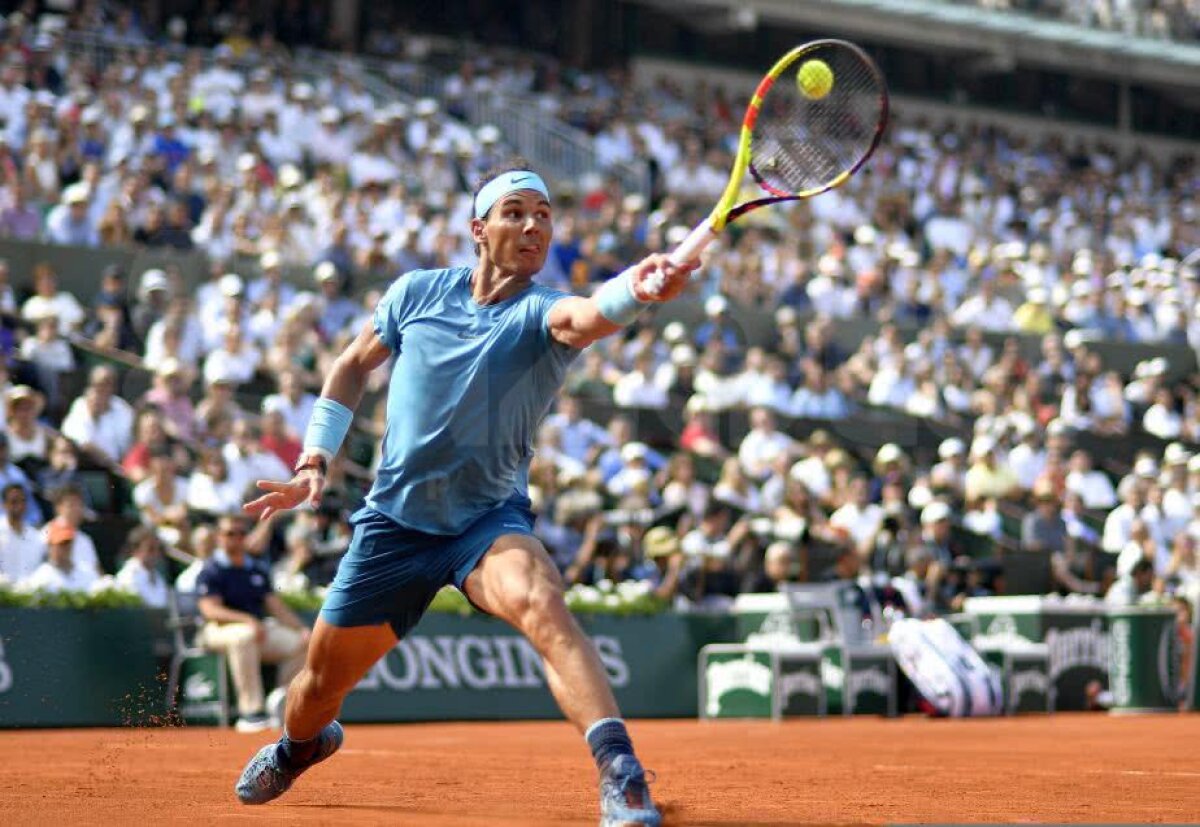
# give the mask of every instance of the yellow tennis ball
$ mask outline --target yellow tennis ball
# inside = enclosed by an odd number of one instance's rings
[[[831,90],[833,83],[833,72],[823,60],[807,60],[802,64],[797,74],[797,84],[801,94],[810,99],[817,100],[825,97]]]

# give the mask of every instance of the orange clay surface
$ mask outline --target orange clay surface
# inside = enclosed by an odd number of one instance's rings
[[[667,824],[751,825],[911,822],[1188,822],[1200,816],[1200,715],[1113,717],[1102,714],[1063,714],[1011,719],[962,721],[871,718],[750,722],[640,721],[631,727],[639,752],[659,777],[652,789],[668,811]],[[556,825],[597,824],[595,772],[580,738],[563,722],[349,726],[342,753],[309,772],[282,798],[264,807],[241,807],[231,792],[242,765],[268,737],[203,728],[0,732],[0,823],[41,825],[272,824]]]

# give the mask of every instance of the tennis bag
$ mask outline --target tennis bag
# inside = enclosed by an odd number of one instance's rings
[[[979,655],[944,619],[925,620],[902,619],[893,623],[888,634],[888,642],[899,667],[924,699],[932,706],[936,715],[954,717],[988,716],[1002,714],[1004,708],[1000,680]]]

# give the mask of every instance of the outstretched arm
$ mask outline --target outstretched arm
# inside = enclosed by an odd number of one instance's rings
[[[676,267],[665,254],[652,254],[605,285],[591,297],[573,297],[560,301],[551,308],[548,321],[551,334],[558,342],[580,349],[619,330],[629,322],[612,318],[611,300],[607,306],[602,295],[605,291],[626,290],[638,304],[645,305],[669,301],[679,295],[686,286],[691,273],[699,262]],[[615,283],[627,279],[627,285]]]
[[[352,412],[361,400],[368,376],[390,356],[391,351],[375,332],[373,322],[369,320],[348,348],[335,360],[323,387],[321,396],[339,404]],[[264,520],[279,511],[294,508],[305,502],[315,507],[319,504],[325,481],[325,464],[328,459],[321,452],[310,450],[306,438],[306,447],[297,464],[297,473],[290,482],[258,481],[257,487],[266,493],[244,506],[245,512]]]

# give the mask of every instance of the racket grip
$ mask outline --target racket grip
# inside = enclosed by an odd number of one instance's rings
[[[709,220],[705,220],[693,229],[689,234],[669,256],[670,261],[677,266],[681,266],[697,259],[704,249],[717,237]]]

